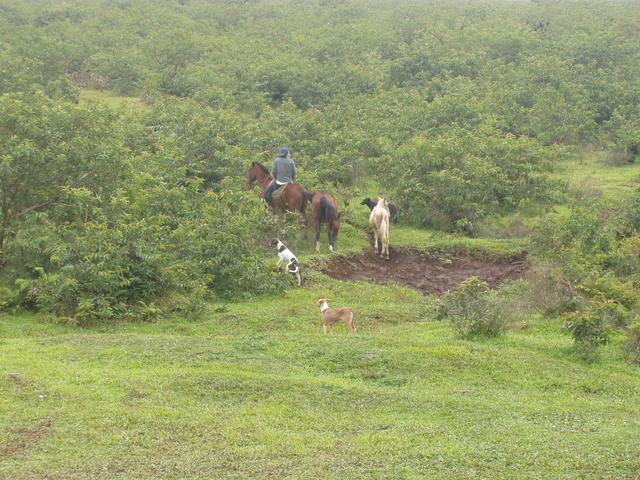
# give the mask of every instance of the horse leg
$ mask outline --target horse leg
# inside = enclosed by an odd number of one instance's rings
[[[327,228],[329,243],[329,249],[330,253],[333,253],[334,251],[334,237],[332,228],[328,224]]]
[[[281,211],[279,207],[274,204],[276,203],[274,203],[272,208],[273,214],[275,217],[277,222],[280,229],[281,230],[283,226],[283,216],[281,215]]]
[[[306,201],[303,196],[303,202],[300,209],[300,214],[302,218],[302,223],[305,230],[305,236],[306,234],[306,230],[308,227],[308,222],[307,218],[305,205]]]
[[[386,256],[387,261],[389,258],[388,250],[389,236],[389,227],[388,220],[385,222],[383,222],[382,240],[383,242],[383,252]]]
[[[378,250],[378,232],[376,228],[374,226],[374,254],[377,254]]]
[[[316,248],[315,250],[317,254],[318,253],[320,252],[320,244],[319,240],[320,236],[320,223],[316,221],[314,221],[315,227]]]
[[[331,232],[332,234],[332,243],[331,241],[334,251],[336,247],[337,238],[338,234],[338,228],[333,228]]]
[[[388,231],[387,234],[385,237],[385,243],[386,259],[389,260],[389,242]]]

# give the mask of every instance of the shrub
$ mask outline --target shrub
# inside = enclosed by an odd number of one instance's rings
[[[576,293],[570,281],[565,278],[561,269],[544,263],[538,263],[528,274],[528,279],[531,286],[533,299],[537,307],[547,316],[552,316],[570,311],[575,310],[580,303],[580,299]]]
[[[51,98],[63,100],[77,104],[79,100],[79,89],[74,84],[68,76],[62,76],[55,80],[49,81],[46,86],[44,91],[47,96]]]
[[[619,316],[619,305],[614,302],[602,302],[594,301],[588,308],[578,311],[566,314],[565,329],[570,332],[574,339],[574,347],[577,353],[585,359],[591,360],[595,359],[595,355],[597,348],[601,345],[608,343],[609,337],[609,332],[608,321]]]
[[[0,285],[0,310],[4,310],[14,305],[17,300],[17,296],[15,291],[7,287]]]
[[[624,348],[626,353],[631,361],[637,364],[640,364],[640,319],[637,318],[635,323],[630,327],[627,333],[628,339]]]
[[[86,76],[90,79],[100,79],[105,83],[108,88],[121,95],[129,95],[134,94],[141,81],[144,72],[137,59],[128,50],[116,53],[112,52],[102,52],[96,53],[87,59],[84,63],[84,68]],[[89,85],[91,88],[102,87],[99,81]]]
[[[634,289],[632,280],[624,282],[615,276],[611,271],[601,272],[596,270],[584,278],[578,289],[591,298],[604,300],[618,304],[625,308],[632,308],[637,300],[637,293]]]
[[[9,255],[24,266],[18,281],[25,308],[31,306],[68,318],[71,323],[85,323],[125,317],[152,318],[162,313],[196,311],[210,295],[235,298],[280,291],[285,287],[284,279],[271,270],[263,268],[260,238],[274,236],[275,225],[252,193],[229,190],[223,194],[201,193],[199,183],[169,186],[157,178],[134,177],[131,184],[121,189],[111,198],[104,200],[81,189],[66,189],[64,204],[55,211],[30,218],[10,246]],[[66,218],[62,225],[58,218]]]
[[[505,330],[508,322],[508,317],[501,312],[500,302],[495,293],[490,291],[488,284],[477,277],[471,277],[462,283],[460,287],[454,291],[449,293],[443,298],[439,316],[449,318],[455,331],[462,337],[470,337],[478,335],[485,336],[497,336]]]
[[[505,135],[489,129],[483,132],[453,127],[437,135],[430,136],[420,134],[404,144],[388,159],[380,162],[380,167],[388,181],[406,217],[413,223],[473,234],[477,231],[476,223],[488,215],[516,208],[524,201],[553,202],[559,195],[560,184],[546,175],[553,163],[552,159],[564,156],[563,150],[557,147],[544,147],[534,140]]]

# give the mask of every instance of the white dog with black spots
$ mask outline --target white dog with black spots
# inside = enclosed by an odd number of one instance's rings
[[[301,279],[299,271],[299,262],[296,256],[279,240],[277,240],[276,247],[278,254],[279,259],[277,265],[278,270],[282,267],[280,266],[286,265],[285,269],[290,273],[296,277],[298,285],[299,287],[301,284]]]

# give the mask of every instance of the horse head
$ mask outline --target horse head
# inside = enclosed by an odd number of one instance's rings
[[[254,161],[249,168],[246,175],[247,187],[250,187],[256,182],[257,178],[257,165],[255,161]]]

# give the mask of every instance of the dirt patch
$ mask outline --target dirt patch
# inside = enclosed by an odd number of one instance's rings
[[[14,384],[18,386],[22,386],[24,383],[22,379],[19,374],[15,373],[8,373],[8,377]]]
[[[43,419],[34,426],[30,428],[21,428],[16,430],[17,437],[7,445],[3,447],[0,447],[0,457],[14,455],[21,451],[30,447],[38,442],[48,435],[52,425],[52,421],[48,419]]]
[[[408,249],[392,250],[390,260],[386,261],[370,253],[336,258],[328,263],[322,270],[327,275],[342,280],[365,280],[380,284],[399,283],[416,289],[426,294],[441,295],[458,287],[463,281],[472,276],[477,276],[493,287],[511,279],[518,279],[524,276],[528,267],[525,254],[509,258],[485,259],[462,255],[453,255],[446,257],[435,255],[427,255],[417,251]]]

